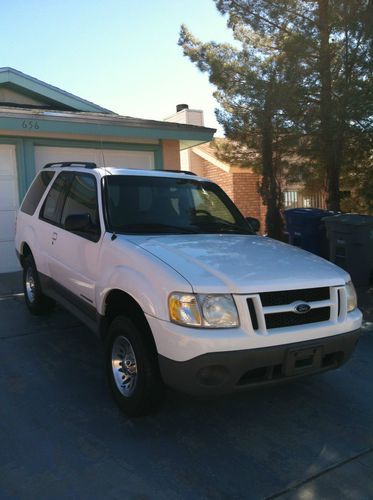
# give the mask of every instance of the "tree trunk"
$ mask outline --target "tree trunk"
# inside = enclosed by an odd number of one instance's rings
[[[342,142],[336,138],[337,127],[332,100],[331,65],[331,58],[329,40],[330,31],[329,16],[329,0],[318,0],[318,12],[320,36],[319,70],[321,87],[320,98],[320,120],[321,124],[320,149],[320,158],[326,173],[327,206],[329,210],[340,210],[340,199],[339,184],[342,154],[341,148]]]
[[[283,221],[281,215],[281,194],[277,182],[273,159],[273,113],[270,95],[267,95],[264,107],[263,114],[262,128],[261,132],[262,136],[262,174],[261,193],[264,203],[267,207],[266,220],[266,230],[269,237],[283,241]]]

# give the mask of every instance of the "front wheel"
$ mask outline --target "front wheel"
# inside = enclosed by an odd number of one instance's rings
[[[156,408],[162,399],[163,387],[159,371],[155,349],[147,334],[130,319],[123,316],[117,316],[109,326],[106,348],[106,368],[110,386],[115,400],[124,413],[130,416],[137,416],[146,415]]]
[[[48,313],[53,309],[55,302],[44,294],[41,287],[38,274],[34,260],[30,254],[25,260],[23,266],[23,284],[25,300],[27,306],[30,312],[35,315],[39,315]]]

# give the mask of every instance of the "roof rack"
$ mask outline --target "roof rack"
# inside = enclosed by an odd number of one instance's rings
[[[160,169],[156,171],[160,171],[165,172],[180,173],[194,176],[198,175],[194,173],[195,172],[184,170],[168,169],[162,170]]]
[[[74,166],[86,168],[91,169],[97,168],[97,167],[96,163],[92,162],[86,162],[73,161],[69,162],[54,162],[46,164],[43,168],[58,167],[64,168],[67,167],[74,167]]]

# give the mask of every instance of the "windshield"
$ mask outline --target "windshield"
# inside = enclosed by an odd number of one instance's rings
[[[205,233],[212,234],[219,233],[254,234],[247,222],[223,190],[213,183],[200,181],[193,179],[186,179],[166,177],[110,175],[104,178],[104,189],[106,216],[109,231],[128,234],[164,234]]]

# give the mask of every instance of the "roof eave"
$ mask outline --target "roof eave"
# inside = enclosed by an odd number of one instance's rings
[[[54,101],[80,111],[97,112],[112,114],[114,113],[112,111],[102,107],[56,87],[9,67],[0,68],[0,84],[8,83],[20,88],[22,88],[41,97],[45,97],[49,100]]]
[[[159,121],[139,119],[114,115],[91,115],[56,112],[54,116],[51,111],[3,109],[0,115],[0,130],[18,131],[25,131],[24,123],[34,119],[38,128],[32,130],[38,134],[53,133],[64,133],[84,135],[94,135],[103,137],[110,136],[129,138],[160,139],[164,140],[168,139],[180,141],[180,149],[186,149],[207,142],[211,141],[216,130],[210,128]]]

